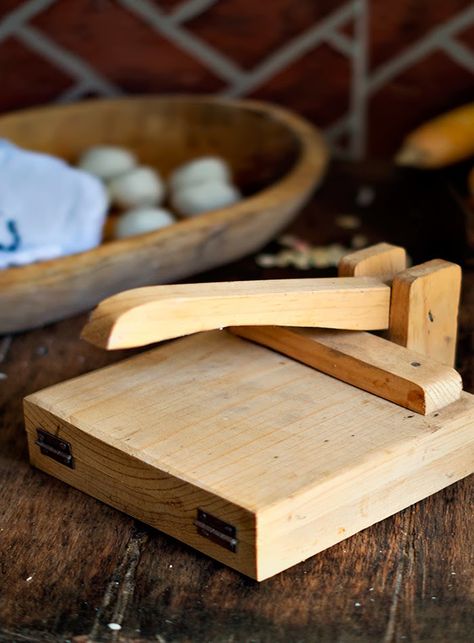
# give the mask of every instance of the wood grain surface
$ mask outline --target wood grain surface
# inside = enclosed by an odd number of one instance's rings
[[[419,352],[450,366],[454,365],[456,354],[456,344],[462,273],[458,265],[438,259],[434,259],[395,275],[392,284],[392,294],[390,316],[390,329],[388,335],[391,340],[412,350]]]
[[[249,341],[223,330],[201,333],[170,342],[110,366],[42,390],[24,399],[25,423],[28,434],[30,461],[35,467],[185,543],[256,580],[263,581],[474,472],[474,396],[458,390],[458,398],[444,408],[425,416],[405,409]],[[236,546],[232,549],[203,536],[195,524],[198,508],[235,528]],[[71,445],[73,466],[65,466],[38,447],[38,427]]]
[[[341,259],[338,265],[338,276],[341,277],[369,276],[376,277],[385,282],[390,283],[396,274],[406,269],[406,252],[404,248],[385,243],[380,243],[348,254]]]
[[[185,284],[149,287],[129,290],[102,301],[92,314],[82,333],[83,338],[100,347],[112,349],[136,347],[197,332],[217,329],[234,325],[268,325],[324,327],[354,330],[380,330],[388,328],[391,289],[379,280],[370,277],[350,278],[331,279],[262,280],[221,282],[206,284]]]
[[[71,641],[190,642],[290,641],[335,643],[410,641],[463,643],[471,638],[473,627],[472,547],[474,486],[467,478],[260,585],[73,489],[29,467],[21,411],[22,397],[43,387],[123,358],[124,352],[106,353],[78,339],[85,315],[25,334],[0,339],[0,371],[7,376],[0,381],[0,641],[11,643]],[[380,165],[334,166],[328,183],[291,229],[316,243],[348,242],[348,233],[335,226],[335,215],[353,210],[363,219],[360,231],[373,243],[384,240],[406,246],[415,264],[437,256],[458,262],[465,258],[459,215],[438,177],[411,180],[411,175],[397,175]],[[474,392],[473,332],[474,328],[474,272],[465,265],[460,317],[458,363],[467,391]],[[202,280],[298,277],[302,273],[293,269],[261,269],[251,258],[202,276]],[[373,186],[377,194],[373,205],[362,209],[353,202],[361,186]],[[117,633],[107,628],[110,621],[123,625]],[[307,276],[329,276],[329,272],[313,270]],[[448,203],[451,213],[448,221],[444,218]],[[430,225],[415,225],[426,218]],[[428,181],[431,190],[421,192]]]
[[[438,410],[460,398],[462,388],[461,376],[455,370],[423,355],[407,349],[372,333],[314,328],[284,328],[280,326],[240,326],[229,329],[235,334],[272,349],[361,389],[421,414],[427,414]]]

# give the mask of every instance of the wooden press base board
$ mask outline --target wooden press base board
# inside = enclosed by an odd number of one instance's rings
[[[267,349],[220,331],[180,339],[125,361],[38,392],[24,400],[31,462],[41,469],[258,580],[265,579],[462,478],[474,470],[474,396],[465,393],[460,400],[431,415],[422,416],[357,389]],[[195,524],[198,508],[236,528],[237,547],[234,552],[200,534]],[[75,468],[70,468],[41,453],[36,443],[38,426],[71,443]]]

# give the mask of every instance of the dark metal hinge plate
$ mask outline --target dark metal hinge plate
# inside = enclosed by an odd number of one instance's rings
[[[40,449],[41,453],[70,468],[74,468],[74,462],[71,445],[70,443],[41,428],[37,428],[37,439],[35,443]]]
[[[236,552],[238,543],[236,527],[210,514],[202,509],[198,508],[197,513],[197,518],[195,522],[197,533],[222,546],[234,553]]]

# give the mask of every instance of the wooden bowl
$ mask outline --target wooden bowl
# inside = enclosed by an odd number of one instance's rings
[[[171,282],[239,258],[260,248],[293,218],[322,178],[327,162],[326,146],[317,130],[302,118],[276,106],[250,101],[241,101],[207,97],[141,97],[112,100],[88,101],[72,105],[35,109],[0,117],[0,137],[6,138],[25,148],[54,154],[74,163],[87,147],[105,143],[125,146],[135,151],[141,163],[157,166],[164,175],[183,162],[197,156],[210,153],[222,156],[231,164],[237,184],[247,196],[238,204],[185,220],[156,232],[105,243],[90,251],[25,266],[0,271],[0,333],[23,330],[61,319],[91,308],[102,299],[123,290],[144,285]]]

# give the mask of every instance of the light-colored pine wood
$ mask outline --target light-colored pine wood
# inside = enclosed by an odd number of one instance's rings
[[[392,292],[389,335],[390,340],[452,367],[455,361],[456,343],[461,282],[461,270],[458,265],[442,260],[436,259],[408,269],[394,277],[392,284]]]
[[[455,370],[375,335],[366,332],[300,328],[284,328],[277,326],[230,327],[232,333],[273,349],[340,380],[419,413],[428,414],[438,410],[459,399],[462,391],[462,379]]]
[[[310,556],[471,473],[474,465],[474,399],[468,393],[447,407],[426,416],[413,413],[278,354],[226,333],[217,331],[174,341],[112,366],[57,385],[28,397],[24,405],[31,462],[36,466],[103,501],[146,522],[260,581]],[[198,534],[194,524],[197,506],[237,527],[238,551],[234,554]],[[71,443],[76,467],[71,470],[41,453],[36,443],[36,429],[41,426]]]
[[[321,180],[327,164],[327,148],[319,132],[305,120],[279,107],[258,102],[209,97],[149,97],[88,101],[72,105],[41,108],[3,116],[0,120],[0,138],[7,138],[23,147],[60,156],[73,163],[87,147],[100,144],[123,145],[133,150],[142,163],[157,167],[164,176],[183,162],[200,155],[219,154],[230,162],[237,183],[249,197],[233,206],[180,222],[159,231],[104,244],[91,251],[46,262],[0,271],[0,334],[34,327],[90,309],[101,300],[123,290],[150,284],[168,283],[239,258],[258,249],[290,222]]]
[[[383,329],[388,327],[390,296],[390,288],[375,279],[367,278],[274,280],[186,284],[143,288],[127,291],[101,302],[84,328],[82,337],[95,345],[110,349],[125,348],[144,345],[201,331],[236,325],[266,325],[271,324],[303,326],[317,326],[352,329]]]
[[[376,277],[385,282],[390,282],[397,273],[405,270],[407,266],[406,252],[404,248],[386,243],[380,243],[369,247],[346,255],[340,260],[338,268],[338,273],[340,277],[361,277],[365,276]]]

